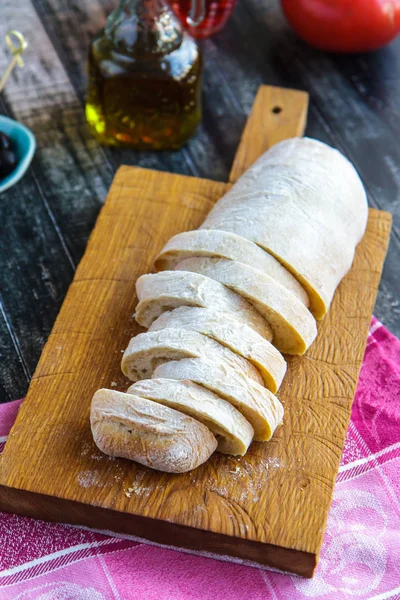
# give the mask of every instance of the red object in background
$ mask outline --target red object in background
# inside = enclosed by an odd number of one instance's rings
[[[185,29],[195,38],[206,38],[220,31],[231,15],[237,0],[196,0],[200,3],[204,1],[204,17],[197,27],[192,26],[188,23],[187,19],[191,11],[192,0],[171,0],[171,4],[172,8],[181,21]]]
[[[400,31],[400,0],[281,0],[283,10],[288,21],[299,36],[308,43],[321,49],[336,52],[363,52],[372,50],[382,47],[395,38]]]

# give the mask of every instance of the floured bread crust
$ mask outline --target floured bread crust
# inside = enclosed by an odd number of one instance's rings
[[[207,426],[217,439],[219,451],[226,454],[239,455],[244,455],[253,438],[254,432],[253,428],[240,412],[229,403],[207,389],[188,380],[160,379],[140,381],[132,385],[127,392],[152,400],[179,411],[194,418]]]
[[[225,364],[215,363],[205,358],[198,359],[186,359],[162,364],[153,372],[153,378],[181,379],[190,380],[207,388],[232,404],[250,423],[254,430],[254,440],[259,441],[268,441],[272,436],[274,431],[283,419],[283,407],[277,398],[262,386],[246,377],[240,372],[235,371]]]
[[[263,317],[244,299],[216,281],[197,273],[184,273],[177,271],[165,271],[155,274],[143,275],[137,280],[136,287],[139,303],[136,308],[135,319],[141,325],[148,328],[162,313],[180,306],[196,306],[206,308],[212,308],[221,312],[230,314],[239,321],[251,327],[266,339],[272,340],[272,330]]]
[[[314,340],[317,334],[317,329],[315,319],[305,306],[300,302],[296,296],[265,274],[245,264],[230,260],[207,258],[193,258],[184,260],[174,267],[178,270],[195,272],[217,280],[250,302],[254,307],[268,322],[273,332],[272,342],[280,352],[291,354],[303,354]]]
[[[204,356],[211,358],[216,361],[224,361],[234,369],[242,371],[245,375],[261,384],[263,383],[262,377],[254,366],[244,358],[236,354],[226,347],[199,332],[175,328],[166,328],[159,331],[153,331],[140,334],[132,338],[123,356],[121,367],[124,374],[132,381],[136,381],[150,378],[155,368],[161,363],[186,358],[194,358]]]
[[[280,352],[269,342],[248,326],[240,323],[226,314],[208,309],[193,307],[181,307],[161,315],[150,327],[150,331],[156,331],[166,328],[176,328],[199,332],[217,341],[239,355],[246,359],[257,368],[263,379],[264,384],[272,393],[276,393],[280,386],[286,372],[287,364]]]
[[[256,243],[276,258],[294,275],[307,291],[310,299],[310,310],[318,320],[322,318],[328,309],[336,288],[352,264],[355,248],[365,231],[368,215],[368,209],[364,187],[353,165],[338,151],[316,140],[305,138],[292,138],[274,146],[257,160],[254,164],[215,205],[202,225],[201,229],[219,229],[240,235]]]
[[[263,272],[292,292],[300,300],[307,306],[309,305],[308,295],[299,283],[274,257],[252,242],[241,236],[221,230],[213,230],[201,229],[181,233],[176,235],[169,240],[155,260],[154,265],[157,270],[173,270],[179,262],[186,258],[201,257],[224,258],[237,261],[248,265]]]
[[[217,448],[217,440],[206,426],[185,414],[138,396],[100,388],[95,394],[92,400],[90,418],[93,437],[98,449],[111,456],[127,458],[153,469],[171,473],[182,473],[192,470],[206,461]]]

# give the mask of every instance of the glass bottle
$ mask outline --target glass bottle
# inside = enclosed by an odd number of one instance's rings
[[[107,145],[127,146],[139,149],[161,150],[178,148],[188,140],[194,132],[201,118],[201,81],[202,59],[199,48],[191,36],[184,31],[179,21],[164,0],[121,0],[119,8],[109,16],[105,29],[94,40],[89,48],[88,67],[89,78],[86,105],[86,117],[91,131],[100,142]]]

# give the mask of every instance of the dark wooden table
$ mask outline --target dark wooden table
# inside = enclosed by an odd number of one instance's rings
[[[38,148],[29,172],[19,184],[0,196],[0,268],[1,284],[0,307],[0,402],[9,401],[23,396],[81,256],[115,171],[121,163],[222,180],[226,180],[243,127],[259,85],[264,83],[308,90],[311,97],[307,134],[337,147],[354,162],[367,188],[370,205],[393,212],[394,224],[391,243],[374,314],[395,334],[400,335],[399,277],[400,233],[400,38],[383,50],[369,55],[331,56],[307,47],[290,31],[280,11],[278,2],[265,0],[240,0],[232,19],[220,34],[202,43],[205,59],[203,106],[203,121],[196,137],[180,152],[142,153],[100,148],[86,130],[83,107],[86,83],[85,56],[90,39],[103,25],[117,0],[1,0],[0,42],[8,29],[17,28],[25,34],[30,44],[26,54],[26,67],[14,74],[0,100],[0,112],[19,119],[31,128],[37,137]],[[4,71],[9,57],[3,43],[0,49],[0,73]]]

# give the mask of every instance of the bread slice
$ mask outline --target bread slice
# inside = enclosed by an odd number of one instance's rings
[[[254,163],[215,205],[202,225],[201,229],[228,231],[249,239],[271,254],[295,276],[308,293],[310,300],[310,310],[317,319],[322,318],[328,309],[337,285],[350,268],[353,260],[355,248],[365,231],[368,215],[368,209],[364,187],[354,167],[340,152],[316,140],[304,138],[294,138],[275,145]]]
[[[169,240],[155,260],[154,267],[158,270],[173,270],[180,261],[186,258],[205,257],[223,258],[241,262],[261,271],[291,291],[304,305],[309,306],[308,295],[298,281],[272,256],[251,241],[241,236],[220,230],[210,230],[204,229],[185,232],[176,235]]]
[[[264,384],[273,394],[278,390],[285,374],[287,365],[282,355],[273,345],[248,326],[238,322],[227,314],[223,314],[210,309],[191,307],[181,307],[163,314],[150,326],[150,331],[157,331],[167,328],[176,328],[199,332],[217,341],[239,355],[246,359],[257,368],[263,379]]]
[[[180,306],[195,306],[207,308],[212,308],[221,312],[230,314],[239,321],[251,327],[267,340],[272,340],[272,330],[263,317],[244,299],[213,279],[204,276],[196,273],[184,273],[177,271],[166,271],[154,274],[143,275],[136,281],[136,289],[139,300],[135,315],[136,321],[141,325],[148,328],[162,313]]]
[[[187,359],[165,363],[157,367],[153,374],[154,379],[159,378],[189,380],[208,389],[227,401],[237,408],[252,426],[254,430],[254,440],[259,441],[268,441],[272,436],[274,431],[283,419],[283,407],[276,397],[262,386],[241,373],[222,363],[217,363],[206,358],[198,358],[194,359]]]
[[[214,436],[205,425],[188,416],[170,408],[135,395],[106,389],[101,389],[96,392],[92,400],[90,418],[93,437],[98,449],[111,456],[127,458],[156,470],[172,473],[182,473],[194,469],[206,461],[217,448],[217,442]]]
[[[239,370],[245,375],[261,384],[263,380],[256,368],[243,358],[224,346],[202,334],[194,331],[174,328],[168,328],[158,331],[146,332],[133,337],[123,355],[121,367],[124,374],[132,381],[136,381],[150,378],[156,367],[164,362],[186,358],[194,358],[204,356],[212,357],[216,362],[223,361],[233,368]]]
[[[144,381],[140,381],[132,385],[127,391],[141,397],[147,398],[190,416],[204,424],[216,437],[219,451],[226,454],[239,455],[244,455],[253,438],[254,432],[252,427],[242,414],[229,403],[210,391],[190,381],[169,379],[150,379]]]
[[[249,266],[233,260],[205,258],[193,258],[184,260],[175,267],[183,272],[195,272],[214,279],[247,299],[268,322],[273,332],[273,343],[280,352],[291,354],[303,354],[315,339],[317,332],[315,319],[304,305],[291,292],[268,276]]]

